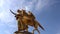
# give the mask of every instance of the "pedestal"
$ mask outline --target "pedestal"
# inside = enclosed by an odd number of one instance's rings
[[[14,34],[33,34],[33,33],[25,31],[23,32],[14,32]]]

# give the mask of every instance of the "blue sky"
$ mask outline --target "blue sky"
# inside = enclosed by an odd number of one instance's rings
[[[14,11],[12,12],[16,12],[18,8],[19,9],[25,9],[27,12],[30,11],[35,15],[36,19],[36,21],[37,19],[39,23],[40,21],[41,25],[45,28],[45,31],[41,30],[43,29],[37,28],[40,30],[41,34],[60,34],[60,0],[0,0],[0,34],[13,34],[17,29],[17,21],[15,19],[14,15],[11,14],[9,10],[10,9]],[[29,30],[30,32],[32,28],[29,28]],[[37,32],[34,33],[37,34]]]

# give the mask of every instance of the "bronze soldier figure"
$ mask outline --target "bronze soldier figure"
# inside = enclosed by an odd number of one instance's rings
[[[13,13],[14,14],[18,23],[18,32],[21,31],[28,30],[28,26],[23,23],[22,18],[23,17],[22,12],[21,10],[17,10],[17,13],[15,13],[10,10],[12,14]]]

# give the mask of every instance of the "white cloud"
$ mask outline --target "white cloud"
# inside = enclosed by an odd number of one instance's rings
[[[4,11],[0,13],[0,17],[1,21],[2,21],[6,22],[9,18],[9,13]]]
[[[6,30],[5,31],[4,30],[5,34],[11,34],[11,32]]]
[[[43,7],[48,5],[49,0],[31,0],[30,2],[26,1],[24,2],[26,3],[22,2],[24,3],[24,7],[25,7],[29,8],[26,10],[33,10],[31,9],[37,10],[41,10]]]
[[[41,10],[43,7],[48,5],[49,0],[38,0],[38,1],[35,8],[38,10]]]
[[[0,7],[3,6],[4,2],[4,0],[0,0]]]
[[[14,17],[11,13],[4,11],[3,10],[0,14],[0,27],[6,25],[10,27],[16,28],[16,25]],[[15,23],[15,24],[14,25],[14,23]]]

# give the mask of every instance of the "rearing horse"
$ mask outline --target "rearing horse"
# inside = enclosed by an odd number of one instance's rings
[[[36,29],[33,30],[33,34],[35,30],[37,30],[39,34],[40,34],[39,29],[38,31],[38,26],[42,28],[40,29],[44,29],[43,30],[45,29],[39,24],[39,22],[34,19],[32,20],[34,21],[31,21],[31,17],[28,17],[31,15],[28,15],[23,9],[22,13],[23,11],[23,18],[22,19],[23,23],[27,25],[28,27],[28,25],[34,27]]]

